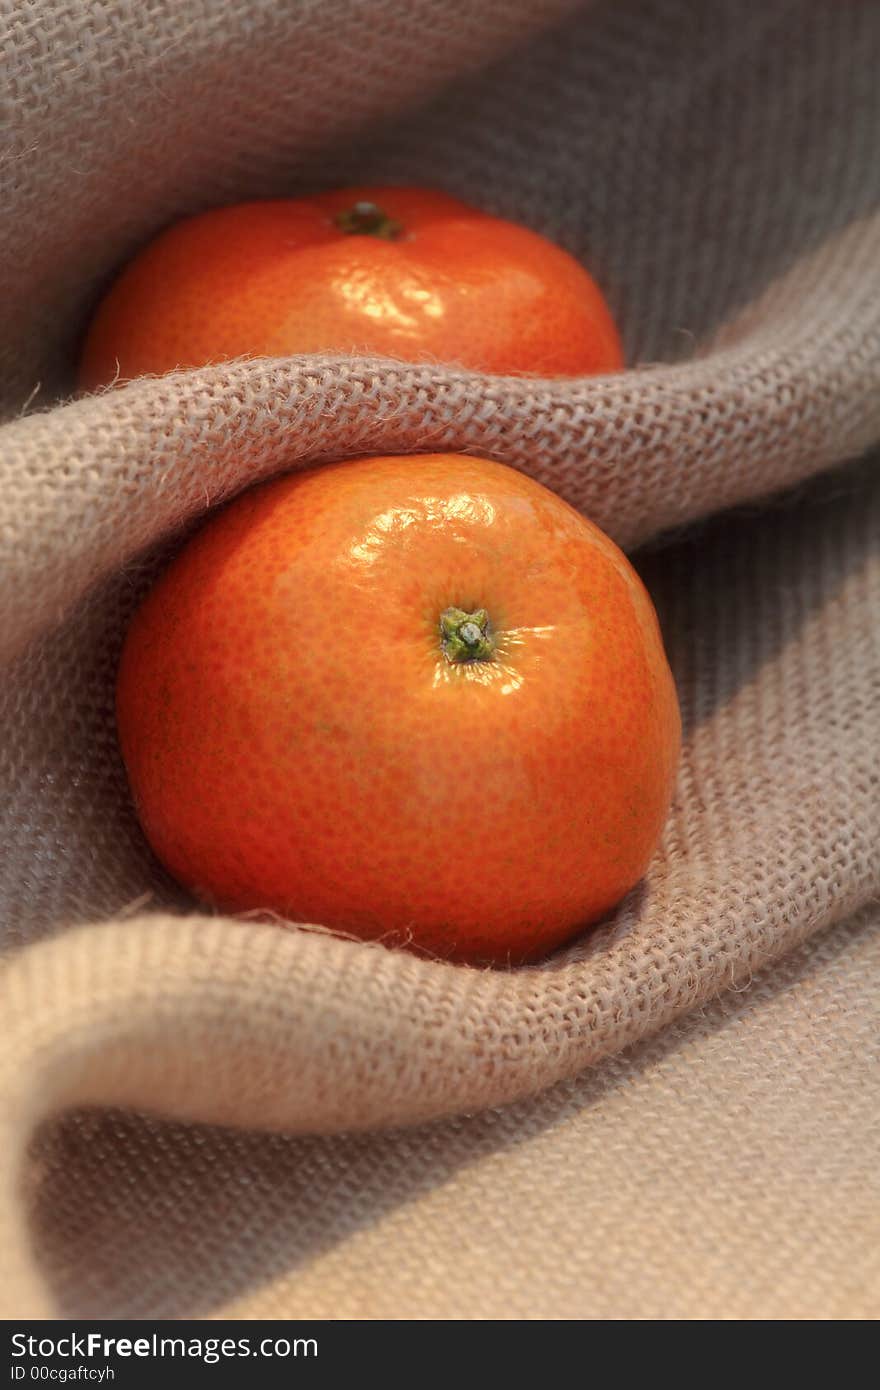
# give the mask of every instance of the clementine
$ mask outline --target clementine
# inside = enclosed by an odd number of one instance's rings
[[[543,954],[607,911],[639,880],[657,843],[670,802],[681,734],[677,698],[651,601],[631,565],[608,537],[556,495],[509,467],[465,456],[430,455],[335,464],[260,485],[219,512],[178,554],[135,616],[122,653],[117,700],[120,744],[145,832],[167,869],[202,897],[231,911],[263,910],[464,961],[522,961]]]
[[[203,365],[244,355],[281,355],[326,352],[384,355],[406,360],[454,362],[483,372],[573,375],[616,370],[623,362],[619,336],[599,288],[577,261],[547,239],[519,225],[481,213],[447,195],[426,190],[381,187],[341,190],[305,199],[252,202],[205,212],[172,226],[143,250],[121,275],[100,306],[85,340],[79,385],[86,390],[145,374]]]

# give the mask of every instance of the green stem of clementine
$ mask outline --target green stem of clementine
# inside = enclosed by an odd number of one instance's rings
[[[391,218],[377,205],[368,201],[358,201],[350,208],[337,214],[334,219],[335,225],[347,235],[367,235],[387,240],[395,240],[403,234],[403,227],[401,223]]]
[[[495,640],[492,633],[488,612],[483,608],[469,613],[457,607],[448,607],[441,615],[439,624],[442,649],[448,661],[458,663],[489,660],[495,652]]]

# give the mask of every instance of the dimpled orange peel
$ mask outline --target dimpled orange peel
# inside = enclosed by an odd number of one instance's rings
[[[332,353],[388,356],[402,360],[452,363],[488,373],[568,376],[613,371],[624,365],[619,336],[601,291],[586,270],[561,248],[531,230],[473,209],[444,193],[408,188],[367,187],[340,190],[305,199],[253,202],[207,211],[174,224],[145,247],[121,274],[99,306],[86,338],[80,366],[80,386],[87,391],[119,380],[249,356]]]
[[[252,489],[215,514],[173,560],[133,619],[121,659],[117,700],[119,739],[144,830],[163,864],[201,897],[229,912],[266,911],[462,961],[504,963],[539,958],[606,913],[642,876],[659,839],[670,803],[681,735],[677,697],[650,598],[628,561],[606,535],[553,493],[518,471],[466,455],[367,458],[282,477]]]

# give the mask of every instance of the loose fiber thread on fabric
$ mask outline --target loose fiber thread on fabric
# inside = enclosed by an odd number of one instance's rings
[[[1,351],[8,421],[0,430],[0,780],[0,916],[9,957],[0,981],[8,1038],[1,1069],[0,1231],[13,1316],[53,1306],[32,1246],[22,1194],[31,1137],[44,1120],[72,1106],[121,1106],[190,1121],[307,1133],[413,1123],[526,1097],[648,1034],[875,899],[880,891],[877,463],[842,472],[833,488],[806,481],[880,441],[880,90],[880,12],[869,6],[777,3],[749,12],[725,0],[694,10],[688,3],[572,6],[392,7],[372,0],[334,0],[287,15],[266,0],[235,0],[220,13],[203,0],[102,9],[59,0],[12,16],[14,133],[0,255],[8,319]],[[674,815],[646,881],[607,923],[540,967],[513,972],[471,971],[318,934],[203,917],[158,870],[135,824],[115,743],[111,700],[118,647],[132,608],[170,546],[212,506],[260,477],[352,453],[461,448],[513,463],[561,492],[630,548],[737,502],[753,509],[645,557],[685,709],[686,745]],[[167,219],[213,202],[290,192],[351,177],[435,182],[551,234],[594,265],[624,325],[633,371],[574,383],[485,378],[448,366],[326,359],[242,362],[143,381],[84,400],[64,399],[84,314],[117,264]],[[339,92],[366,27],[381,37],[344,112],[310,103],[317,89]],[[297,52],[312,54],[302,85],[278,80]],[[758,503],[796,483],[804,494],[772,508]]]

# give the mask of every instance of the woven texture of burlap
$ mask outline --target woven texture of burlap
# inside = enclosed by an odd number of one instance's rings
[[[880,971],[880,912],[876,908],[813,938],[740,992],[732,991],[632,1049],[517,1105],[408,1129],[353,1136],[272,1136],[150,1119],[118,1111],[79,1111],[41,1136],[27,1174],[33,1236],[61,1313],[86,1318],[97,1307],[112,1315],[359,1318],[862,1318],[880,1311],[878,1152],[880,1065],[876,1008],[866,1008],[865,983]]]
[[[871,1231],[870,1000],[866,983],[880,880],[880,471],[868,452],[880,437],[880,8],[860,3],[572,3],[336,0],[282,7],[274,0],[4,4],[10,132],[0,201],[3,425],[0,429],[0,912],[8,956],[0,980],[5,1034],[0,1069],[0,1313],[237,1313],[242,1316],[863,1316],[877,1306],[877,1241]],[[653,542],[637,560],[656,600],[682,701],[686,740],[674,812],[646,880],[608,922],[538,968],[477,972],[304,930],[201,916],[151,860],[130,809],[112,724],[113,679],[124,624],[163,557],[207,509],[259,477],[331,457],[465,448],[522,467],[581,507],[627,547]],[[89,400],[67,399],[78,334],[108,275],[152,233],[182,212],[244,197],[294,193],[354,179],[430,183],[546,232],[587,261],[622,323],[631,369],[617,377],[557,382],[487,378],[449,367],[329,358],[246,362],[137,382]],[[743,995],[753,973],[795,951]]]

